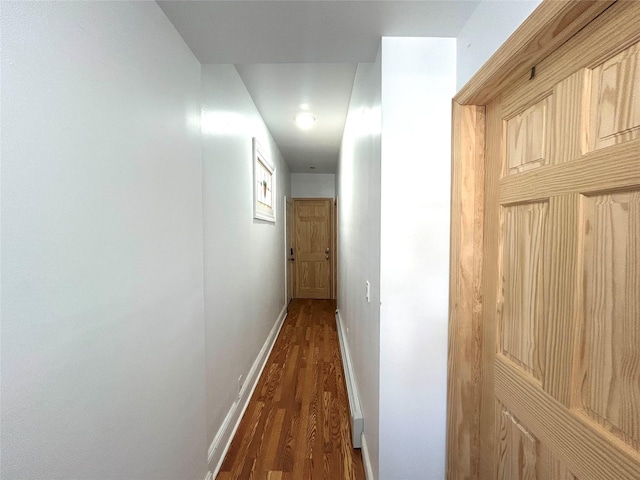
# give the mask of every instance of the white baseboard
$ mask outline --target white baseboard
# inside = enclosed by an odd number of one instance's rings
[[[361,451],[363,460],[365,475],[366,480],[375,480],[373,473],[370,457],[365,435],[363,433],[361,443],[362,444]]]
[[[287,306],[285,305],[282,309],[273,327],[247,375],[238,398],[232,405],[213,440],[208,451],[208,462],[211,478],[217,476],[225,456],[228,450],[260,377],[270,353],[274,345],[287,313]]]
[[[336,310],[336,320],[340,347],[341,351],[348,396],[350,411],[352,438],[352,443],[355,448],[362,448],[362,434],[364,430],[364,422],[355,375],[353,369],[345,326],[340,314],[339,310]]]

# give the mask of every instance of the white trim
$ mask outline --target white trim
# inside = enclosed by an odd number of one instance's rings
[[[362,435],[361,442],[362,446],[361,449],[366,480],[375,480],[371,463],[371,459],[369,453],[368,447],[364,433]]]
[[[345,381],[347,389],[349,403],[352,435],[352,441],[354,448],[361,448],[362,444],[362,434],[364,430],[364,422],[355,375],[351,359],[344,323],[340,314],[339,310],[336,310],[336,319],[339,341],[342,357]]]
[[[286,316],[286,304],[282,309],[273,327],[247,375],[237,400],[233,403],[212,442],[208,451],[208,465],[213,478],[217,475],[244,413],[273,347]]]
[[[253,214],[254,218],[272,223],[276,223],[277,185],[276,166],[269,157],[267,153],[258,142],[257,138],[253,137],[252,140],[253,162]],[[258,164],[260,164],[266,169],[270,176],[271,184],[271,202],[270,211],[265,208],[259,207],[258,202],[259,195],[257,185]]]
[[[208,471],[206,476],[205,479],[206,480],[213,480],[213,475],[211,471]]]

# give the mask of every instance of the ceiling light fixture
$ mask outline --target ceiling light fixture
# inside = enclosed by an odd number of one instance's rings
[[[309,129],[315,124],[316,118],[311,114],[307,112],[302,112],[297,114],[295,118],[296,124],[299,128],[305,130]]]

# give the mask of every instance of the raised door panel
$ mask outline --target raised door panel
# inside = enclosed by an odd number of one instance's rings
[[[578,159],[588,151],[588,133],[589,115],[590,73],[588,69],[581,69],[563,80],[553,87],[553,127],[550,134],[550,164],[556,165]]]
[[[578,321],[576,314],[579,250],[579,238],[578,233],[581,215],[580,205],[581,196],[576,194],[552,196],[549,200],[549,223],[544,262],[545,268],[545,308],[546,329],[543,339],[545,354],[542,388],[566,407],[571,407],[571,388],[573,373],[575,330]]]
[[[548,131],[550,127],[549,122],[551,105],[552,105],[550,96],[541,100],[521,111],[505,119],[506,143],[506,174],[510,175],[524,172],[547,164],[549,155],[548,148],[549,135]]]
[[[543,264],[548,208],[548,202],[533,203],[504,207],[504,225],[502,261],[502,292],[503,298],[502,313],[499,331],[502,353],[516,363],[535,378],[541,381],[542,369],[541,336],[543,329],[544,290]]]
[[[498,402],[499,411],[497,417],[499,421],[497,435],[497,480],[538,480],[538,441],[513,415],[510,411]]]
[[[581,360],[580,404],[587,414],[635,449],[640,449],[640,189],[635,191],[603,194],[584,197],[584,234],[583,299],[584,336]]]
[[[636,43],[593,69],[592,76],[591,103],[592,107],[591,130],[592,134],[591,149],[598,149],[640,137],[640,44]]]
[[[499,480],[579,480],[567,465],[559,459],[555,452],[544,443],[511,411],[502,402],[496,401],[496,418],[498,423],[496,434],[497,440],[496,457],[496,473],[495,477]]]

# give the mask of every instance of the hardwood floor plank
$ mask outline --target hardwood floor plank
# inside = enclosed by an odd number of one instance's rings
[[[298,300],[292,301],[289,312],[247,409],[221,467],[217,480],[307,480],[333,479],[365,480],[361,451],[352,448],[348,403],[335,321],[335,302],[324,300]]]
[[[278,465],[281,471],[286,472],[291,472],[293,469],[295,453],[295,446],[297,441],[300,418],[301,405],[295,403],[293,408],[287,411],[288,418],[285,419],[285,423],[288,427],[286,434],[280,438],[284,440],[281,449],[281,455],[280,462]]]
[[[263,456],[259,457],[263,460],[262,465],[265,471],[278,468],[279,460],[282,454],[279,447],[280,445],[280,439],[283,435],[283,426],[286,410],[287,409],[279,408],[276,413],[272,427],[269,429],[272,433],[267,442],[266,449]]]
[[[322,429],[323,451],[326,453],[330,453],[333,451],[332,444],[332,433],[330,424],[331,418],[331,412],[330,408],[331,402],[331,392],[325,391],[324,390],[322,398],[322,420],[323,418]]]

